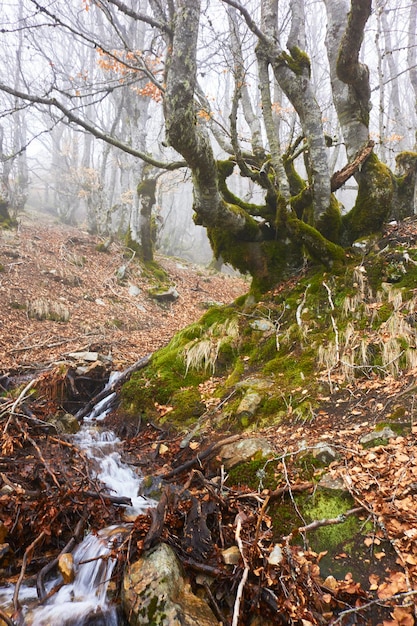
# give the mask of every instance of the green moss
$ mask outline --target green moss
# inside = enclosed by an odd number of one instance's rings
[[[345,251],[339,246],[325,238],[317,229],[296,218],[292,218],[288,220],[289,230],[293,237],[306,247],[308,251],[314,259],[322,263],[328,268],[335,272],[342,268],[345,263]]]
[[[275,489],[278,483],[281,479],[281,474],[276,469],[276,463],[267,461],[263,456],[262,458],[254,459],[248,462],[240,463],[229,470],[227,484],[230,486],[246,486],[254,490],[263,489]]]
[[[333,193],[330,199],[329,207],[327,210],[320,218],[315,226],[320,233],[328,240],[334,243],[340,243],[341,225],[342,221],[341,214],[340,205]]]
[[[227,203],[239,207],[249,214],[251,215],[264,216],[268,213],[268,205],[258,205],[246,202],[231,192],[227,186],[226,179],[233,173],[235,164],[234,161],[226,160],[224,161],[217,161],[217,166],[219,177],[219,189],[223,199]]]
[[[191,424],[194,422],[205,412],[206,408],[202,401],[198,387],[190,387],[185,389],[181,389],[172,395],[170,403],[175,409],[159,420],[162,423],[166,422],[183,427]]]
[[[351,211],[342,217],[342,238],[348,245],[359,238],[380,230],[391,209],[394,189],[394,178],[388,167],[380,161],[373,152],[365,162],[362,168],[359,183],[358,192],[355,204]]]
[[[109,249],[108,245],[104,242],[99,242],[95,247],[96,252],[109,253]]]
[[[290,55],[284,51],[280,54],[281,59],[296,75],[300,76],[306,73],[309,77],[311,73],[311,64],[310,59],[307,53],[296,46],[294,46],[289,49]]]
[[[129,381],[123,385],[121,394],[123,410],[127,416],[145,415],[150,419],[160,419],[156,405],[167,405],[174,408],[162,418],[177,427],[183,426],[198,418],[205,411],[198,390],[198,385],[211,376],[213,372],[202,364],[200,368],[187,367],[185,351],[185,347],[191,343],[211,336],[216,342],[220,338],[216,334],[216,329],[229,328],[236,316],[235,307],[212,307],[203,316],[199,322],[191,325],[175,335],[168,345],[154,354],[151,363],[145,370],[133,374]],[[220,368],[231,364],[236,357],[234,350],[224,345],[221,357]]]

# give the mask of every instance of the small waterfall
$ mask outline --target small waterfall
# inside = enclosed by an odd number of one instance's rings
[[[107,592],[116,560],[111,557],[112,549],[120,544],[131,525],[126,523],[125,525],[112,526],[102,529],[96,534],[90,533],[73,552],[75,578],[73,583],[63,585],[44,605],[31,610],[28,606],[33,605],[33,590],[23,585],[20,591],[20,601],[25,606],[25,623],[29,626],[117,626],[120,622],[116,609],[108,602]],[[74,443],[83,450],[92,462],[93,476],[103,484],[107,493],[114,496],[124,496],[130,498],[133,505],[126,507],[126,519],[132,518],[157,503],[137,494],[142,480],[130,466],[123,462],[119,450],[122,443],[113,431],[105,430],[99,425],[110,411],[115,394],[111,392],[97,404],[85,419],[79,433],[74,436]],[[5,602],[10,603],[13,590],[0,588],[0,607]],[[63,577],[59,576],[47,584],[47,593],[61,583]],[[121,373],[113,373],[105,389],[110,387]]]
[[[79,626],[95,624],[102,626],[117,626],[118,620],[116,609],[107,603],[107,592],[116,560],[110,556],[112,549],[118,545],[121,539],[128,531],[128,527],[112,526],[102,530],[96,535],[90,533],[76,549],[73,554],[75,574],[74,582],[63,586],[52,597],[48,604],[33,611],[28,618],[28,622],[35,626]],[[56,579],[49,584],[48,588],[53,588],[60,579]]]

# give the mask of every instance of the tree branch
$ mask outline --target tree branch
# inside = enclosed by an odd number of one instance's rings
[[[55,108],[62,112],[69,121],[83,128],[97,138],[102,140],[109,144],[114,146],[127,153],[142,160],[147,163],[159,169],[164,169],[168,171],[176,170],[187,166],[187,162],[181,161],[173,162],[169,163],[156,160],[145,153],[135,149],[100,130],[88,122],[79,117],[70,109],[54,97],[50,98],[41,96],[37,96],[17,90],[0,82],[0,90],[20,99],[36,104],[40,104],[49,107]]]

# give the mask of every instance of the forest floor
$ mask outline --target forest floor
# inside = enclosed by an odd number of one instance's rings
[[[158,256],[156,260],[169,276],[169,284],[175,288],[179,296],[175,302],[163,306],[147,293],[158,284],[158,276],[135,262],[134,253],[117,241],[112,242],[105,253],[98,251],[97,246],[104,241],[79,229],[59,224],[48,215],[38,214],[22,214],[18,230],[0,230],[0,374],[38,370],[67,356],[69,352],[92,351],[111,356],[116,369],[121,369],[165,344],[179,330],[200,318],[209,302],[229,303],[248,290],[248,282],[241,278],[207,270],[203,267],[180,260]]]
[[[261,614],[259,624],[376,624],[410,626],[416,622],[417,568],[417,428],[415,409],[417,370],[411,370],[402,378],[366,376],[325,397],[311,422],[297,423],[290,414],[280,425],[250,435],[268,439],[276,455],[271,466],[275,487],[262,488],[262,474],[258,488],[219,483],[215,468],[220,439],[236,440],[234,433],[207,432],[183,448],[181,436],[152,424],[137,425],[140,432],[130,433],[124,445],[130,462],[163,481],[163,496],[155,513],[137,517],[131,542],[137,554],[161,540],[174,546],[188,573],[214,576],[219,619],[226,613],[225,625],[240,611],[239,624],[252,624],[255,615]],[[180,295],[176,302],[162,306],[148,296],[151,280],[132,262],[121,244],[111,243],[109,254],[96,251],[98,240],[81,231],[38,220],[38,216],[24,219],[18,231],[0,232],[0,300],[1,304],[0,335],[1,373],[17,379],[23,374],[45,377],[45,395],[25,405],[25,398],[5,390],[0,409],[1,446],[0,469],[0,543],[9,541],[13,551],[4,570],[14,581],[32,558],[31,574],[48,563],[71,537],[78,520],[89,516],[89,526],[98,528],[120,519],[120,509],[112,505],[89,476],[87,459],[64,436],[48,430],[42,423],[56,407],[57,391],[62,381],[54,364],[70,360],[69,353],[88,350],[112,356],[114,368],[121,370],[166,343],[176,331],[199,318],[209,300],[227,303],[248,290],[248,283],[240,278],[214,274],[181,261],[158,258]],[[287,536],[273,537],[272,502],[282,506],[285,494],[294,502],[296,492],[315,492],[322,467],[306,476],[296,462],[301,440],[308,451],[319,443],[336,447],[340,456],[330,465],[329,474],[349,492],[354,506],[346,513],[372,525],[361,540],[368,554],[358,567],[366,572],[360,579],[349,573],[340,580],[320,577],[320,563],[327,553],[311,550],[305,538],[322,526],[340,525],[346,517],[324,515],[309,525],[300,520],[288,522]],[[368,449],[358,442],[401,404],[400,424],[407,422],[405,431]],[[226,548],[238,546],[243,559],[235,569],[224,564],[221,555]],[[66,322],[35,318],[29,314],[37,309],[70,316]],[[244,570],[248,577],[240,608],[230,604],[230,597],[238,596]],[[356,549],[351,554],[341,551],[335,559],[355,567]],[[109,423],[123,433],[122,419],[116,413]],[[410,224],[404,236],[417,239],[416,225]],[[126,278],[120,281],[116,273],[124,265]],[[35,549],[39,536],[44,547],[39,555]],[[140,289],[138,296],[129,295],[132,284]],[[274,546],[280,545],[281,555],[276,557]],[[304,536],[304,548],[295,540]]]

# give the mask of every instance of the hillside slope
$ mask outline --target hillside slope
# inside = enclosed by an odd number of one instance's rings
[[[35,369],[61,358],[70,351],[91,350],[112,356],[116,368],[122,368],[165,344],[176,331],[199,318],[207,303],[213,301],[228,303],[248,289],[248,283],[241,278],[207,272],[204,268],[173,259],[157,257],[157,261],[166,275],[156,267],[143,267],[137,260],[132,251],[116,241],[112,242],[106,252],[99,250],[103,241],[79,229],[63,226],[42,214],[23,214],[18,230],[0,230],[0,305],[2,313],[0,320],[0,373]],[[179,296],[176,301],[164,305],[149,296],[148,291],[157,288],[163,291],[174,286]]]

